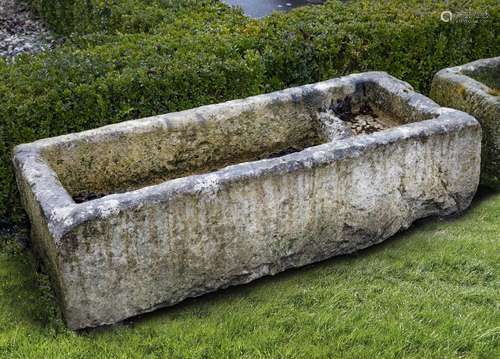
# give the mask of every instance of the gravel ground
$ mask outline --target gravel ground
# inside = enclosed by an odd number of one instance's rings
[[[33,13],[27,5],[18,0],[0,0],[0,56],[6,57],[11,59],[20,53],[35,52],[50,48],[54,45],[54,41],[50,33]]]

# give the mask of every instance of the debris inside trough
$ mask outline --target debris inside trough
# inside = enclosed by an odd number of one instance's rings
[[[334,104],[326,112],[330,112],[344,122],[347,127],[351,130],[353,135],[369,134],[386,129],[401,125],[395,117],[381,110],[374,108],[365,102],[358,106],[353,105],[350,97],[346,97],[345,99],[339,100]]]

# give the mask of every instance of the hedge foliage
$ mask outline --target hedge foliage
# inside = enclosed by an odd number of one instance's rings
[[[261,20],[250,19],[215,0],[31,0],[32,4],[55,30],[66,37],[65,44],[53,51],[33,56],[20,56],[13,65],[0,60],[0,218],[19,218],[19,204],[10,159],[10,151],[14,145],[46,137],[98,127],[106,124],[238,98],[367,70],[383,70],[409,82],[418,90],[427,93],[433,73],[442,68],[500,54],[499,29],[499,9],[496,0],[472,0],[466,8],[461,8],[463,1],[437,2],[433,1],[371,0],[347,2],[329,1],[323,6],[304,7],[287,14],[276,14]],[[457,21],[446,23],[440,20],[440,14],[445,8],[461,14]]]

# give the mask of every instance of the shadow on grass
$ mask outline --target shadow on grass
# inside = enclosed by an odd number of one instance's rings
[[[475,208],[485,201],[490,199],[495,196],[500,194],[500,190],[495,190],[489,187],[483,186],[479,186],[479,187],[469,209],[466,212],[470,209],[474,209]]]

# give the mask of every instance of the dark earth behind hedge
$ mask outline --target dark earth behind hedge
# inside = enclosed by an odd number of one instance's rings
[[[14,145],[56,135],[98,127],[106,124],[238,98],[367,70],[382,70],[411,83],[417,90],[427,93],[433,73],[442,68],[500,54],[499,29],[499,6],[497,0],[476,0],[468,2],[451,0],[445,7],[444,2],[387,0],[352,1],[346,5],[338,1],[328,1],[326,5],[302,8],[287,14],[276,14],[262,20],[250,19],[216,1],[202,0],[138,0],[110,1],[30,0],[56,32],[66,36],[66,43],[54,52],[19,57],[13,65],[0,61],[0,216],[14,221],[22,217],[10,161],[11,150]],[[440,12],[446,9],[459,13],[458,20],[447,24],[440,20]]]

